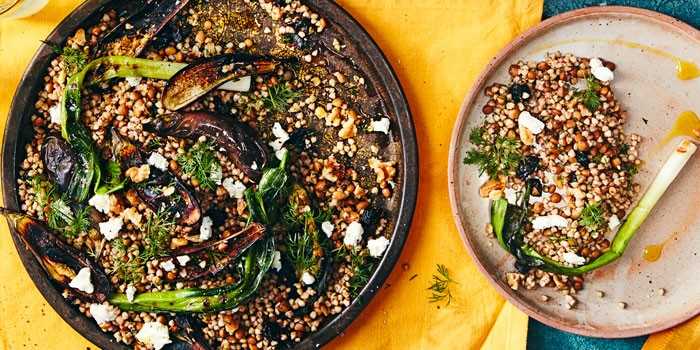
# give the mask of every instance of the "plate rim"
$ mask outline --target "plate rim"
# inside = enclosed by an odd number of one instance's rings
[[[495,55],[481,72],[464,98],[453,127],[448,158],[448,188],[452,214],[463,242],[472,260],[480,271],[500,294],[524,313],[540,322],[557,329],[584,336],[604,338],[624,338],[650,334],[668,329],[700,315],[700,308],[679,315],[661,323],[651,325],[620,330],[614,330],[603,328],[592,328],[578,324],[572,325],[562,323],[559,319],[551,317],[535,308],[512,293],[510,289],[503,286],[498,278],[489,272],[478,256],[472,242],[472,238],[465,229],[462,211],[462,206],[459,202],[456,185],[458,168],[462,165],[458,142],[469,118],[466,114],[476,102],[489,78],[500,64],[515,51],[523,46],[529,41],[561,25],[586,17],[593,17],[601,15],[630,15],[664,25],[695,39],[700,43],[700,31],[679,19],[654,11],[640,8],[625,6],[594,6],[566,12],[550,18],[527,30],[519,35]]]
[[[393,107],[391,111],[396,112],[397,130],[401,143],[401,164],[400,199],[396,211],[396,220],[390,244],[369,281],[347,307],[339,314],[331,315],[323,326],[299,343],[293,344],[296,349],[312,349],[319,348],[341,335],[370,303],[396,266],[409,235],[418,196],[418,175],[419,163],[416,130],[407,96],[395,70],[384,52],[362,24],[346,9],[332,0],[317,0],[306,4],[339,17],[329,18],[333,23],[342,20],[341,28],[351,36],[359,49],[366,53],[366,58],[376,72],[376,79],[386,91],[387,105]],[[27,93],[22,87],[28,87],[31,92],[33,84],[43,79],[43,74],[35,76],[33,68],[42,68],[39,63],[52,53],[49,45],[41,44],[28,62],[17,84],[9,107],[0,157],[2,176],[2,204],[9,208],[19,208],[16,182],[18,169],[16,157],[19,149],[20,127],[27,111],[19,108],[32,105],[36,95]],[[24,269],[44,299],[68,325],[83,337],[103,349],[129,349],[126,345],[114,341],[111,334],[103,332],[97,324],[80,312],[62,296],[49,279],[42,268],[10,226],[9,232]],[[62,42],[83,22],[117,0],[87,0],[76,7],[60,21],[46,37],[47,42]]]

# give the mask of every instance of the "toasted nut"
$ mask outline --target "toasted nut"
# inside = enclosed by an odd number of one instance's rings
[[[499,190],[503,190],[505,187],[504,183],[501,182],[496,180],[490,179],[480,187],[479,193],[482,198],[487,198],[492,191]]]

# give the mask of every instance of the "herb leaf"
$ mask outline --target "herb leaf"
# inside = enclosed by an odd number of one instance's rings
[[[603,209],[600,204],[600,202],[595,202],[597,203],[587,204],[582,211],[581,215],[580,224],[586,226],[590,231],[594,231],[607,222],[604,216]]]
[[[449,272],[447,268],[441,264],[437,264],[437,274],[433,274],[432,279],[432,283],[428,288],[432,293],[428,300],[432,303],[446,301],[445,307],[450,304],[453,297],[450,289],[450,285],[456,282],[449,276]]]
[[[144,228],[145,239],[145,244],[144,249],[140,256],[142,261],[146,262],[165,255],[169,245],[171,232],[174,228],[175,224],[175,220],[166,209],[162,209],[150,216],[147,221]]]
[[[490,178],[495,178],[501,175],[506,175],[517,167],[517,165],[521,158],[518,146],[518,140],[506,137],[496,136],[492,141],[488,140],[486,133],[481,127],[471,130],[469,139],[476,147],[468,151],[464,160],[464,164],[475,165],[479,167],[480,174],[487,173]]]
[[[368,255],[367,249],[357,248],[349,248],[344,245],[335,251],[337,261],[349,257],[349,268],[353,274],[348,281],[350,294],[353,298],[357,296],[364,286],[366,286],[377,264],[377,260]]]
[[[268,87],[267,92],[267,96],[262,98],[263,104],[266,108],[272,111],[277,112],[285,112],[291,100],[299,96],[299,93],[291,89],[287,84],[283,83],[278,83],[278,84]]]
[[[213,144],[208,141],[193,145],[188,152],[182,155],[178,156],[177,161],[182,168],[184,173],[196,179],[199,183],[199,187],[206,190],[215,188],[218,182],[221,178],[222,171],[221,166],[216,157],[213,148]]]
[[[60,55],[63,59],[68,75],[71,75],[83,69],[87,63],[88,59],[87,54],[81,50],[77,49],[67,46],[62,48],[55,44],[45,41],[43,42],[50,46],[53,52]]]
[[[594,112],[600,107],[601,103],[600,98],[597,93],[597,90],[600,89],[600,85],[593,76],[589,76],[586,80],[586,86],[587,86],[585,90],[576,92],[575,96],[581,99],[583,103],[590,112]]]

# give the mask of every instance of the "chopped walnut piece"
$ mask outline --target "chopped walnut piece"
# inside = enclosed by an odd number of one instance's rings
[[[148,164],[144,164],[139,167],[132,167],[126,170],[125,175],[131,179],[135,183],[139,183],[145,181],[149,177],[150,173],[150,167]]]

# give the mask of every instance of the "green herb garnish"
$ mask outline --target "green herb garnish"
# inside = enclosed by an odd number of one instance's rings
[[[600,107],[601,103],[600,98],[596,92],[600,89],[600,85],[593,76],[589,76],[586,80],[586,89],[575,93],[575,96],[581,99],[583,103],[590,112],[594,112]]]
[[[343,252],[349,256],[350,264],[350,270],[352,271],[352,275],[349,280],[349,290],[352,297],[356,297],[359,293],[367,284],[377,264],[376,259],[372,258],[365,249],[356,248]],[[340,249],[349,249],[344,247]]]
[[[581,214],[580,223],[582,225],[589,229],[589,231],[595,231],[606,222],[602,208],[599,202],[595,202],[597,203],[588,204],[585,206]]]
[[[263,105],[268,109],[275,112],[285,112],[291,100],[299,96],[299,93],[293,90],[286,84],[282,83],[278,83],[278,84],[268,87],[267,92],[267,96],[262,97]]]
[[[111,273],[128,283],[138,282],[142,277],[144,273],[143,265],[144,263],[140,255],[130,256],[128,254],[128,250],[122,238],[118,238],[113,241],[112,250],[112,263],[113,265]]]
[[[432,283],[427,289],[431,291],[431,295],[428,300],[432,303],[446,301],[445,307],[450,304],[453,297],[450,289],[450,285],[456,282],[449,276],[449,272],[447,268],[441,264],[437,264],[437,274],[433,274],[432,279]]]
[[[208,141],[193,145],[188,152],[182,155],[178,156],[177,161],[182,168],[184,173],[196,179],[199,183],[199,187],[206,190],[215,188],[218,182],[221,178],[222,170],[221,166],[215,155],[212,143]]]
[[[143,252],[141,254],[141,260],[146,262],[165,255],[169,246],[170,237],[175,225],[175,219],[165,210],[163,209],[155,212],[148,218],[144,228],[145,240],[144,238],[145,244]]]
[[[476,147],[468,151],[464,160],[464,164],[475,165],[479,167],[480,174],[487,173],[490,178],[495,178],[501,175],[506,175],[515,169],[521,158],[518,141],[515,139],[499,136],[492,137],[492,141],[488,136],[486,132],[481,128],[475,128],[470,133],[469,139]]]
[[[50,46],[53,52],[60,55],[63,59],[68,75],[71,75],[81,70],[86,66],[88,57],[86,53],[81,50],[70,47],[66,47],[62,48],[55,44],[48,42],[43,42]]]

